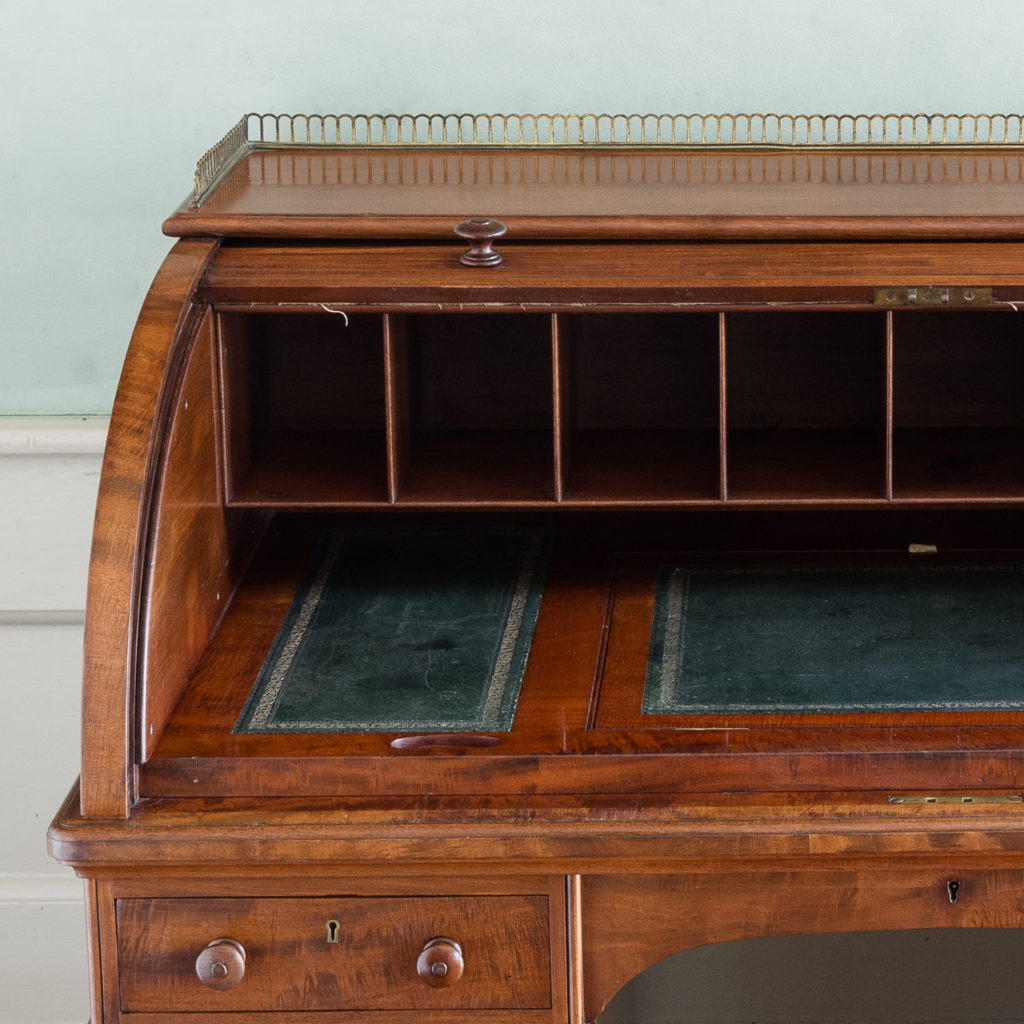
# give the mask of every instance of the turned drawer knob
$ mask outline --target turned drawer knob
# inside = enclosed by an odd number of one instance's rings
[[[457,941],[446,938],[434,938],[427,943],[420,954],[417,963],[417,971],[421,979],[427,984],[433,987],[447,987],[456,983],[462,976],[464,969],[464,960],[461,946]]]
[[[454,230],[457,235],[469,242],[469,247],[461,257],[461,262],[467,266],[483,267],[498,266],[502,261],[502,255],[493,249],[493,241],[506,233],[506,226],[501,222],[487,217],[476,217],[458,224]]]
[[[196,973],[200,981],[209,988],[220,991],[227,990],[237,985],[244,978],[246,957],[245,949],[241,944],[229,938],[219,938],[212,941],[198,956],[196,962]]]

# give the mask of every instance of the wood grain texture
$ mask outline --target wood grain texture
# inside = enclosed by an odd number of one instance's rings
[[[178,210],[164,229],[191,237],[174,248],[145,303],[118,392],[97,512],[87,620],[83,782],[50,829],[50,850],[88,879],[95,1024],[176,1024],[199,1011],[236,1024],[263,1010],[275,1024],[369,1024],[382,1013],[433,1024],[584,1024],[639,970],[685,947],[752,936],[882,928],[1024,926],[1022,712],[643,716],[640,701],[654,604],[650,578],[628,568],[668,551],[721,562],[879,563],[905,560],[908,543],[934,545],[949,564],[1022,560],[1024,398],[1017,309],[1024,300],[1024,160],[1020,153],[351,153],[298,151],[249,154],[200,208]],[[236,734],[232,731],[323,529],[494,529],[546,530],[553,556],[513,728],[454,748],[399,734]],[[453,226],[472,215],[508,223],[501,267],[464,268]],[[244,981],[223,993],[202,987],[192,969],[199,950],[225,936],[248,949]],[[431,988],[416,975],[423,944],[441,936],[464,946],[467,974],[453,986]],[[879,309],[875,289],[925,287],[977,309]],[[889,800],[910,793],[967,801],[916,805]],[[339,948],[326,942],[327,919],[346,919]]]
[[[330,316],[224,315],[222,319],[229,504],[245,508],[506,507],[632,506],[694,508],[836,505],[885,507],[897,503],[1012,503],[1021,499],[1021,370],[1013,312],[916,311],[899,313],[745,312],[731,309],[719,314],[610,313],[556,314],[554,319],[525,315],[352,315],[360,329],[322,332]],[[288,341],[284,352],[266,359],[267,322]]]
[[[143,306],[116,395],[99,490],[87,600],[83,688],[83,763],[81,796],[86,814],[114,819],[128,815],[132,798],[132,766],[135,756],[136,656],[143,567],[160,451],[170,428],[170,413],[182,368],[182,359],[197,321],[193,298],[195,286],[217,247],[216,242],[192,240],[177,244],[166,259]]]
[[[399,315],[385,315],[384,320],[386,424],[387,428],[387,471],[389,501],[396,503],[403,491],[411,457],[411,433],[413,417],[413,384],[414,371],[409,336],[409,318]]]
[[[762,869],[748,872],[698,872],[662,878],[590,877],[584,880],[582,903],[584,941],[585,1019],[593,1022],[620,986],[644,969],[676,952],[705,944],[761,936],[923,928],[970,927],[1022,927],[1024,912],[1017,894],[1024,878],[1020,868],[998,873],[981,870],[952,856],[940,866],[924,869],[916,866],[895,867],[881,862],[857,869],[835,868],[825,863],[796,871]],[[957,902],[950,901],[949,881],[958,882]]]
[[[786,788],[978,787],[1016,785],[1019,712],[901,712],[765,715],[644,716],[639,704],[649,646],[656,566],[663,557],[707,559],[700,546],[685,556],[624,556],[623,549],[641,544],[655,550],[678,539],[678,521],[637,514],[615,518],[603,531],[583,517],[550,523],[556,546],[513,729],[498,735],[496,746],[455,752],[446,748],[393,749],[391,733],[237,734],[232,731],[303,575],[317,534],[307,517],[277,520],[237,593],[152,757],[139,768],[140,792],[147,796],[319,796],[373,792],[412,796],[424,790],[454,794],[510,793],[524,789],[549,793],[675,792]],[[898,540],[921,528],[886,519],[893,532],[880,551],[870,546],[830,552],[830,562],[907,561]],[[775,557],[744,549],[741,517],[733,551],[716,556],[732,563]],[[805,534],[790,558],[820,562],[819,538]],[[729,534],[712,530],[708,521],[707,546],[722,551]],[[380,528],[398,525],[390,518],[364,520]],[[871,770],[855,771],[870,758]]]
[[[94,880],[84,881],[87,946],[87,952],[89,959],[89,995],[91,1020],[102,1021],[104,1016],[103,1001],[103,959],[101,955],[100,908],[100,897],[97,890],[99,884]]]
[[[114,888],[108,879],[96,879],[95,884],[95,902],[89,906],[90,924],[98,933],[98,948],[100,959],[94,984],[101,999],[102,1013],[97,1020],[104,1022],[120,1020],[119,964],[114,952],[117,948]]]
[[[764,152],[723,151],[701,152],[642,151],[596,152],[517,149],[475,152],[456,149],[430,152],[292,149],[252,152],[242,159],[198,209],[182,207],[163,225],[168,235],[221,234],[257,237],[448,237],[467,215],[486,215],[508,225],[508,238],[744,238],[1021,237],[1020,195],[1024,182],[1020,152]]]
[[[480,892],[500,873],[503,892],[523,891],[539,873],[650,874],[788,865],[794,870],[815,865],[869,865],[877,858],[892,858],[901,863],[936,863],[955,856],[994,871],[1015,865],[1024,850],[1024,814],[1020,804],[893,804],[885,791],[789,791],[781,792],[721,793],[552,794],[436,797],[373,795],[352,798],[186,799],[141,801],[134,816],[116,827],[86,819],[69,803],[59,814],[49,836],[53,852],[93,876],[118,878],[118,891],[133,896],[171,896],[199,885],[195,895],[247,895],[258,873],[261,895],[313,894],[343,865],[345,886],[336,880],[319,892],[452,892],[457,878],[458,892]],[[130,870],[141,862],[158,877]],[[387,887],[372,882],[386,870]]]
[[[456,878],[438,872],[434,878],[366,877],[355,879],[335,870],[292,873],[290,880],[272,875],[227,878],[203,868],[201,873],[134,871],[96,882],[96,900],[89,906],[103,939],[104,1005],[96,1008],[94,1020],[184,1020],[182,1013],[205,1009],[234,1022],[251,1019],[252,1009],[277,1008],[273,1020],[309,1024],[312,1020],[369,1024],[385,1007],[404,1018],[468,1024],[474,1019],[507,1020],[510,1013],[522,1024],[555,1024],[564,1018],[567,982],[564,955],[566,912],[563,880],[557,876]],[[193,970],[197,954],[210,942],[209,930],[233,930],[246,941],[246,976],[237,987],[223,994],[200,985]],[[444,932],[461,933],[467,969],[460,983],[438,992],[418,979],[415,961],[424,944]],[[338,943],[328,945],[326,923],[338,919]]]
[[[1019,302],[1024,295],[1023,244],[1015,242],[880,242],[848,244],[829,240],[786,245],[748,242],[692,244],[665,242],[654,246],[632,242],[574,247],[572,263],[567,265],[563,244],[504,244],[504,262],[500,268],[480,271],[459,265],[459,244],[449,245],[224,245],[202,281],[199,296],[219,304],[343,303],[347,311],[370,305],[377,309],[490,310],[556,309],[574,312],[643,306],[649,310],[721,309],[729,305],[756,307],[788,302],[823,308],[859,306],[873,309],[874,288],[892,285],[992,285],[997,302]]]
[[[122,1011],[196,1012],[348,1009],[357,1010],[505,1009],[511,1012],[552,1007],[547,897],[539,896],[498,896],[264,899],[121,899],[118,904],[118,933]],[[245,974],[240,984],[224,992],[208,990],[196,979],[195,958],[208,942],[222,935],[238,941],[246,951]],[[455,984],[441,989],[424,984],[417,974],[417,959],[426,942],[438,937],[453,938],[465,949],[465,975]],[[328,944],[326,922],[339,921],[339,942]]]
[[[208,310],[198,325],[177,398],[154,503],[142,617],[140,673],[138,688],[141,760],[147,759],[186,687],[196,663],[233,592],[261,526],[251,514],[225,511],[222,494],[215,379],[214,316]]]

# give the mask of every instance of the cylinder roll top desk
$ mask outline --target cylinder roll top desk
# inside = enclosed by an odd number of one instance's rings
[[[199,163],[194,194],[163,225],[176,240],[142,307],[117,393],[100,487],[87,599],[81,779],[50,829],[51,852],[86,880],[93,1024],[377,1022],[585,1024],[643,969],[684,948],[757,936],[919,928],[1024,926],[1024,319],[1024,125],[1012,116],[312,116],[248,115]]]

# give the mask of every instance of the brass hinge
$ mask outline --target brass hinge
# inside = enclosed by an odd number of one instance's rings
[[[908,286],[875,288],[874,301],[875,306],[896,307],[945,307],[970,307],[992,304],[992,287],[958,286]]]
[[[982,793],[962,794],[943,793],[939,794],[925,794],[893,795],[889,796],[889,805],[912,805],[941,804],[947,805],[974,804],[1014,804],[1024,802],[1024,796],[1017,794],[998,794]]]

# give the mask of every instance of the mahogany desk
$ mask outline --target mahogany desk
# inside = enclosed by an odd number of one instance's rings
[[[195,193],[163,226],[177,240],[145,300],[117,394],[100,489],[88,595],[81,779],[50,830],[51,851],[86,879],[94,1023],[206,1020],[365,1024],[379,1019],[536,1024],[590,1023],[625,982],[660,958],[695,945],[756,936],[883,929],[1024,926],[1024,792],[1016,591],[1024,497],[1024,150],[1020,118],[351,118],[248,118],[200,163]],[[513,605],[526,638],[519,661],[502,646],[504,718],[460,719],[438,696],[440,723],[388,722],[389,668],[361,692],[376,721],[350,728],[239,725],[282,624],[299,622],[317,546],[331,537],[543,537],[542,599]],[[859,657],[830,654],[844,680],[792,695],[804,667],[775,668],[755,608],[718,615],[724,641],[694,648],[699,583],[709,575],[766,572],[798,594],[793,628],[834,640],[843,602],[816,616],[800,572],[836,581],[954,579],[953,610],[967,572],[982,611],[966,637],[926,613],[920,653],[952,669],[888,700],[918,657],[913,634],[898,639],[892,677],[870,636],[875,692]],[[725,694],[724,682],[761,666],[757,698]],[[679,682],[701,656],[711,661],[699,700]],[[451,653],[448,641],[411,643],[409,659]],[[1009,597],[992,599],[977,580],[1010,580]],[[1002,651],[999,679],[973,652]],[[497,565],[488,555],[466,558],[467,570]]]

